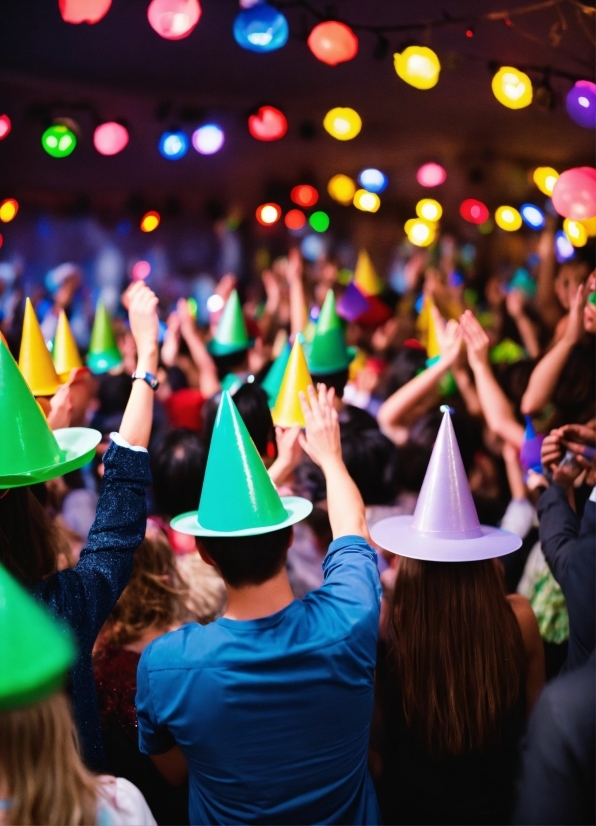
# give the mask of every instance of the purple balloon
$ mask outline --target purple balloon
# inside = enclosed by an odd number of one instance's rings
[[[596,128],[596,84],[586,80],[579,80],[574,85],[567,95],[566,102],[566,108],[569,115],[575,123],[583,127],[594,129]]]

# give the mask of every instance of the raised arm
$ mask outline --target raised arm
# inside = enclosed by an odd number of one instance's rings
[[[177,311],[180,321],[180,331],[189,349],[190,355],[199,371],[199,383],[201,392],[206,398],[210,398],[221,389],[215,364],[208,352],[204,343],[197,329],[186,300],[181,298],[177,304]]]
[[[554,219],[547,217],[547,225],[540,238],[537,250],[539,261],[537,276],[537,282],[536,305],[543,321],[548,328],[554,330],[563,313],[560,305],[557,299],[554,287],[556,269],[555,248],[555,236]]]
[[[532,358],[537,358],[540,353],[540,346],[535,325],[524,311],[524,297],[521,290],[514,289],[507,295],[506,302],[506,308],[508,313],[514,321],[516,325],[524,346],[528,354]]]
[[[306,302],[303,280],[303,262],[298,248],[292,248],[289,253],[285,274],[289,289],[290,319],[291,334],[292,338],[303,331],[307,321]]]

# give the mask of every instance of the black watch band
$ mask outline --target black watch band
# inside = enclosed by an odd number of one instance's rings
[[[132,380],[139,379],[144,380],[154,392],[159,386],[159,382],[156,376],[148,372],[142,371],[135,371],[132,375]]]

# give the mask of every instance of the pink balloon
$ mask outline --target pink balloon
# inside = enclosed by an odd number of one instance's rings
[[[105,16],[111,5],[112,0],[59,0],[59,6],[60,12],[65,22],[76,24],[82,23],[95,24]]]
[[[566,218],[578,221],[596,217],[596,169],[591,167],[579,167],[567,170],[560,175],[555,184],[552,195],[552,202],[557,213]]]

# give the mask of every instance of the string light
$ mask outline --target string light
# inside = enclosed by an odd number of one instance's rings
[[[311,207],[315,205],[319,199],[319,195],[316,189],[309,185],[297,185],[291,191],[290,196],[292,201],[302,207]]]
[[[441,204],[437,201],[433,199],[421,199],[416,205],[416,212],[417,216],[430,222],[436,222],[441,218],[443,211]]]
[[[285,215],[284,222],[287,228],[291,230],[299,230],[303,228],[306,223],[306,216],[300,209],[292,209]]]
[[[529,105],[532,101],[533,92],[531,80],[527,74],[513,67],[506,66],[499,69],[492,79],[492,91],[498,101],[507,108],[514,109],[520,109]]]
[[[563,230],[571,243],[575,247],[582,247],[586,245],[588,239],[588,235],[584,226],[579,222],[566,218],[563,223]]]
[[[545,225],[545,217],[543,212],[536,206],[529,203],[525,203],[520,208],[520,212],[523,220],[527,225],[533,229],[542,229]]]
[[[358,51],[358,38],[349,26],[336,21],[325,21],[315,26],[308,38],[307,42],[310,49],[317,59],[329,65],[334,66],[354,58]]]
[[[152,0],[147,10],[147,17],[152,28],[162,37],[169,40],[178,40],[189,36],[199,22],[202,11],[198,0]]]
[[[278,221],[282,213],[280,206],[274,203],[267,203],[258,207],[256,211],[256,217],[258,222],[263,225],[266,226],[274,224]]]
[[[140,229],[144,232],[148,233],[156,230],[160,223],[161,219],[159,213],[155,211],[148,211],[142,218],[140,224]]]
[[[461,204],[459,210],[461,217],[465,220],[469,222],[480,226],[481,225],[488,221],[490,213],[487,206],[481,201],[474,199],[466,199]]]
[[[430,162],[420,167],[417,172],[416,177],[419,184],[425,187],[430,188],[438,186],[445,182],[447,174],[444,168],[438,164],[433,162]]]
[[[163,157],[169,160],[178,160],[185,156],[188,150],[189,142],[186,135],[183,131],[177,130],[175,131],[167,131],[162,134],[158,145],[159,150]]]
[[[416,246],[425,247],[433,243],[436,237],[436,231],[434,225],[422,219],[418,218],[408,220],[404,227],[408,240]]]
[[[559,173],[552,167],[537,167],[533,173],[533,181],[542,193],[548,196],[552,195],[555,183],[559,177]]]
[[[144,260],[140,260],[133,265],[131,274],[133,280],[144,280],[150,275],[151,271],[151,265],[148,261]]]
[[[271,141],[280,139],[286,134],[288,127],[288,123],[286,117],[280,110],[275,107],[266,105],[259,108],[256,113],[251,114],[248,119],[248,126],[250,134],[256,139],[264,141]]]
[[[111,156],[119,153],[125,148],[129,140],[129,134],[126,128],[122,125],[116,122],[105,122],[97,127],[94,132],[93,141],[96,150],[101,154],[105,156]]]
[[[77,141],[75,134],[65,124],[57,123],[46,129],[41,138],[41,142],[44,149],[51,156],[57,158],[67,157],[73,152],[76,147]]]
[[[379,170],[375,168],[367,168],[360,172],[358,179],[361,186],[371,192],[376,193],[381,193],[387,188],[388,182],[387,176]]]
[[[564,231],[560,230],[555,234],[555,252],[558,263],[563,263],[573,258],[575,254],[575,250]]]
[[[348,107],[337,107],[330,110],[326,115],[323,122],[324,128],[330,135],[338,140],[346,141],[355,138],[361,130],[362,126],[362,121],[359,115],[355,110]]]
[[[312,214],[309,219],[309,223],[313,230],[320,233],[325,232],[328,228],[330,224],[330,219],[327,213],[323,211],[317,211]]]
[[[495,213],[495,221],[498,227],[509,232],[518,230],[522,224],[522,218],[518,210],[510,206],[499,206]]]
[[[112,0],[59,0],[59,9],[63,20],[68,23],[75,24],[79,24],[83,23],[94,24],[101,20],[107,13],[111,6]]]
[[[596,128],[596,84],[590,81],[584,80],[578,80],[566,96],[566,110],[574,122],[583,127],[592,129]]]
[[[223,146],[225,138],[223,130],[217,124],[205,124],[194,131],[191,138],[192,144],[195,150],[199,153],[205,155],[211,155],[217,153]]]
[[[425,90],[432,88],[438,83],[441,66],[438,57],[432,49],[422,46],[410,46],[401,53],[394,53],[394,68],[399,77],[407,83],[418,89]]]
[[[11,123],[10,118],[5,114],[0,115],[0,140],[1,140],[7,137],[11,130]]]
[[[288,22],[282,13],[265,2],[261,2],[240,12],[235,18],[233,28],[233,34],[236,41],[242,48],[259,53],[263,53],[273,51],[282,47],[286,44],[289,33]]]
[[[376,212],[380,206],[380,197],[376,194],[364,189],[360,189],[355,192],[353,199],[353,204],[360,210],[366,212]]]
[[[0,204],[0,220],[4,223],[9,223],[16,217],[19,207],[18,202],[14,199],[10,198],[3,200]]]
[[[328,193],[333,199],[341,204],[346,205],[352,204],[356,190],[356,184],[349,176],[342,174],[337,174],[330,179],[327,186]]]

